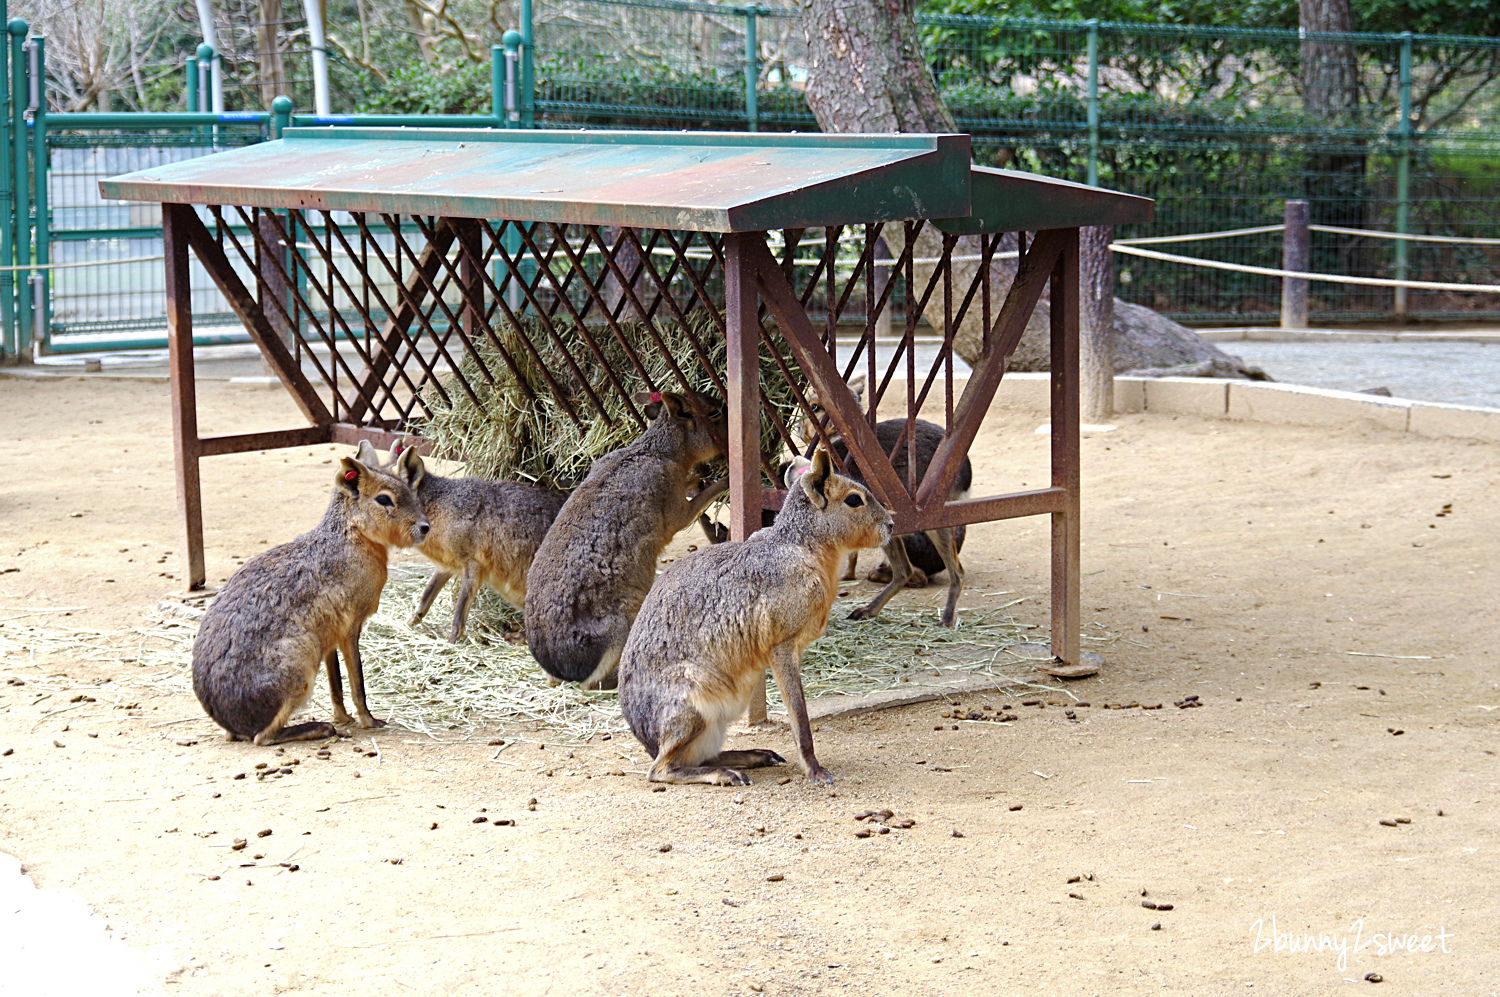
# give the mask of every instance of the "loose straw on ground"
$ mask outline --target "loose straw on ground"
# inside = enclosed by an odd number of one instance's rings
[[[474,598],[464,640],[456,645],[445,639],[452,612],[451,585],[416,630],[405,625],[429,572],[425,567],[394,565],[379,611],[367,623],[360,641],[371,710],[399,728],[431,737],[468,735],[483,726],[521,724],[545,729],[550,740],[582,742],[603,734],[628,733],[613,692],[587,692],[572,684],[552,685],[517,636],[521,614],[489,590]],[[995,686],[1052,689],[1035,681],[1027,653],[1037,639],[1034,627],[1017,621],[1008,613],[1020,600],[990,608],[963,610],[957,630],[940,627],[930,605],[888,606],[875,620],[849,621],[845,616],[871,594],[862,587],[835,604],[826,635],[807,648],[801,668],[808,698],[937,685],[962,677],[994,679]],[[192,643],[197,631],[196,610],[183,606],[182,615],[164,616],[149,626],[106,633],[75,629],[62,632],[0,624],[0,647],[132,666],[115,676],[115,682],[177,693],[189,692]],[[325,717],[332,711],[321,678],[307,713]],[[772,682],[771,707],[783,708]]]

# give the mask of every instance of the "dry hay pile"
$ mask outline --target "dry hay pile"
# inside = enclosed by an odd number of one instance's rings
[[[446,639],[456,586],[450,585],[435,603],[426,621],[414,630],[405,624],[428,575],[427,568],[395,564],[379,610],[366,624],[360,642],[371,711],[400,728],[434,737],[466,734],[481,726],[523,723],[547,732],[547,740],[585,741],[601,733],[627,733],[614,692],[588,692],[571,683],[553,686],[516,635],[520,613],[487,589],[473,599],[464,640],[455,646]],[[849,621],[846,614],[869,596],[868,591],[858,590],[835,604],[826,635],[808,647],[801,666],[807,698],[941,684],[959,675],[992,680],[996,688],[1052,689],[1034,682],[1035,627],[1012,620],[1008,610],[1018,601],[962,613],[956,631],[941,627],[931,606],[888,606],[875,620]],[[128,701],[133,687],[182,694],[190,693],[191,652],[203,606],[180,604],[150,625],[111,633],[0,621],[0,652],[15,669],[47,673],[41,660],[54,655],[121,665],[114,681],[89,693]],[[319,681],[305,713],[321,719],[332,715],[325,682]],[[774,681],[768,687],[771,709],[783,708]],[[206,715],[194,714],[173,722],[211,724]],[[78,706],[59,696],[59,711]]]
[[[494,333],[517,366],[518,378],[491,341],[481,341],[460,363],[459,372],[473,390],[473,398],[451,379],[444,387],[448,400],[427,394],[428,418],[413,421],[410,428],[432,444],[435,456],[461,461],[470,476],[529,481],[564,490],[578,485],[595,459],[632,441],[640,432],[620,392],[681,389],[672,361],[682,370],[690,388],[718,398],[721,394],[693,345],[696,340],[709,364],[723,379],[727,357],[727,341],[710,316],[700,312],[690,316],[687,330],[675,323],[656,323],[654,329],[671,356],[664,355],[645,322],[620,322],[621,338],[604,328],[589,328],[607,363],[600,363],[574,328],[554,319],[558,337],[550,336],[538,319],[528,320],[521,330],[501,323]],[[760,351],[760,391],[785,425],[794,423],[798,411],[793,391],[764,342]],[[763,409],[761,416],[761,452],[779,455],[783,441]],[[547,376],[561,388],[583,423],[575,423],[553,392]],[[800,380],[800,369],[784,344],[777,341],[782,363]],[[592,394],[599,399],[608,418],[602,418],[567,356],[572,355]],[[633,352],[651,379],[648,385],[630,359]],[[722,465],[710,475],[722,478],[728,471]],[[523,334],[536,351],[535,357],[522,341]]]

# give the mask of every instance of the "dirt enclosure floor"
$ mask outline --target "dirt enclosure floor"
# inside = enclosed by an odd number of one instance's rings
[[[221,741],[181,674],[135,665],[130,634],[180,582],[167,385],[155,381],[0,379],[0,422],[9,460],[0,493],[0,844],[46,894],[70,894],[97,910],[165,994],[1086,994],[1319,994],[1383,984],[1378,993],[1490,995],[1500,990],[1500,602],[1500,446],[1351,427],[1338,431],[1128,414],[1085,442],[1084,619],[1108,660],[1099,675],[1044,691],[993,692],[820,721],[815,738],[836,789],[812,788],[793,767],[757,771],[749,788],[649,787],[643,750],[627,736],[568,745],[527,724],[431,738],[398,727],[279,750]],[[221,581],[240,559],[313,525],[325,504],[340,447],[209,458],[204,481],[210,583]],[[963,556],[970,574],[963,607],[1023,597],[1013,613],[1046,626],[1047,522],[1033,519],[973,527]],[[973,451],[978,485],[997,490],[1041,483],[1047,444],[1036,415],[996,409]],[[280,390],[211,381],[198,386],[205,433],[298,425]],[[786,726],[730,736],[795,754]],[[63,940],[52,978],[65,985],[86,961]],[[75,631],[120,632],[104,655],[66,640]],[[939,605],[939,588],[898,596]]]

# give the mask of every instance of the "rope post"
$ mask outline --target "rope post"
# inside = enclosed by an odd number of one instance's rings
[[[1082,419],[1086,422],[1096,424],[1107,422],[1114,412],[1113,384],[1114,378],[1113,356],[1114,280],[1113,255],[1109,247],[1113,229],[1109,226],[1084,226],[1080,231],[1080,358]]]
[[[1310,267],[1309,220],[1309,202],[1305,200],[1289,200],[1285,202],[1282,270],[1308,272]],[[1281,308],[1281,328],[1286,329],[1307,329],[1309,303],[1308,282],[1305,278],[1283,277]]]
[[[1399,68],[1399,98],[1398,149],[1396,187],[1396,208],[1395,231],[1403,235],[1410,233],[1410,171],[1412,156],[1412,32],[1403,32]],[[1394,277],[1399,280],[1406,280],[1409,275],[1408,259],[1409,247],[1407,239],[1396,239],[1394,249]],[[1406,287],[1395,287],[1393,297],[1393,310],[1397,319],[1405,320],[1408,311],[1407,291]]]

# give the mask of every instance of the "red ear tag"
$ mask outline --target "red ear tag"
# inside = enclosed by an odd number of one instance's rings
[[[358,479],[358,472],[354,470],[345,471],[344,478],[347,481],[354,481]]]
[[[662,400],[662,393],[659,391],[652,391],[650,394],[650,401],[654,403],[660,403]]]
[[[812,467],[809,465],[796,468],[794,472],[794,477],[800,477],[806,474]]]
[[[393,449],[393,454],[398,456],[402,453],[405,448],[401,445],[397,444]]]

